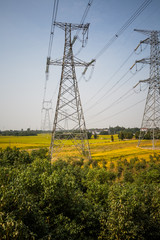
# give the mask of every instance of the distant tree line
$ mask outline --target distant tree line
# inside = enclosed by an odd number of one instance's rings
[[[134,135],[133,134],[132,132],[126,131],[122,131],[118,134],[118,138],[122,140],[125,139],[132,139]]]
[[[118,135],[118,137],[120,140],[127,139],[132,139],[134,136],[136,140],[137,138],[138,140],[140,133],[140,131],[136,131],[134,135],[130,130],[130,132],[125,130],[126,131],[120,131]],[[150,131],[146,132],[148,133],[144,133],[143,139],[148,140],[152,139],[152,135]],[[156,133],[154,137],[156,138],[154,139],[160,139],[160,135]]]
[[[127,132],[125,133],[130,132],[133,134],[135,134],[135,133],[140,131],[140,129],[136,127],[134,128],[126,128],[118,126],[114,127],[110,127],[109,130],[110,134],[119,134],[119,132]]]
[[[96,129],[98,128],[93,129],[89,129],[88,131],[94,133],[92,132],[97,132],[95,133],[100,132],[97,134],[102,135],[110,135],[119,134],[121,132],[129,132],[135,135],[135,133],[140,131],[140,129],[136,127],[134,128],[128,128],[117,126],[115,127],[109,127],[109,129],[104,128],[102,129]]]
[[[118,138],[121,140],[128,139],[132,139],[134,137],[136,139],[140,138],[139,137],[140,132],[140,128],[126,128],[118,126],[114,127],[110,127],[107,131],[106,129],[101,129],[101,132],[99,128],[98,131],[99,129],[99,135],[109,135],[113,136],[114,134],[118,134]],[[150,130],[149,132],[148,130],[148,132],[144,134],[144,139],[148,140],[153,138],[152,137]],[[97,129],[91,129],[89,132],[88,136],[90,136],[87,138],[91,138],[93,130],[94,131],[98,130]],[[155,139],[160,139],[160,134],[155,134]],[[111,141],[113,141],[113,137],[111,137]],[[92,130],[92,132],[91,131]]]
[[[50,131],[33,130],[32,131],[29,127],[27,130],[22,130],[24,129],[18,130],[10,130],[0,131],[0,135],[3,136],[36,136],[41,133],[46,133]]]

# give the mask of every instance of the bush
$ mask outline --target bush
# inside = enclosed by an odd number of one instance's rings
[[[28,164],[32,162],[32,159],[27,151],[21,151],[17,148],[16,147],[12,148],[8,147],[4,150],[1,150],[0,155],[0,165],[16,165],[18,166],[20,164]]]
[[[91,139],[92,136],[92,132],[87,132],[88,139]]]
[[[81,159],[78,162],[58,160],[51,165],[47,157],[47,151],[43,149],[36,151],[29,154],[18,149],[12,149],[8,148],[0,151],[1,166],[0,171],[0,184],[1,188],[0,195],[1,199],[0,232],[0,239],[57,239],[90,240],[105,239],[109,240],[118,239],[132,239],[153,240],[160,239],[160,196],[159,192],[160,186],[160,160],[159,155],[154,155],[151,159],[152,164],[148,164],[144,159],[132,158],[128,164],[127,160],[122,161],[118,161],[116,167],[112,165],[112,170],[107,171],[106,168],[101,168],[97,166],[91,168],[90,163],[94,164],[93,160],[88,164]]]

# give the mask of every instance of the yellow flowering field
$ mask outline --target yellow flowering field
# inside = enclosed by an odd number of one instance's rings
[[[100,135],[97,139],[93,139],[93,138],[89,140],[91,153],[93,160],[97,160],[99,164],[104,160],[109,164],[113,161],[115,162],[120,159],[125,159],[129,160],[134,157],[143,158],[149,161],[149,156],[155,153],[160,154],[160,150],[155,150],[143,148],[138,148],[137,146],[138,140],[127,140],[119,141],[118,136],[114,134],[114,142],[111,142],[111,135]],[[37,149],[46,147],[49,148],[51,139],[51,136],[48,134],[40,134],[37,136],[0,136],[0,148],[6,148],[7,146],[12,147],[17,147],[23,150],[27,150],[29,151],[33,149]],[[58,156],[65,158],[65,156],[72,157],[76,156],[75,148],[72,147],[72,140],[63,140],[64,145],[60,150],[60,155]],[[146,140],[142,142],[146,145],[144,146],[149,146],[149,141]]]
[[[3,149],[9,146],[10,147],[17,147],[21,149],[29,150],[30,149],[34,149],[42,147],[48,147],[50,144],[50,140],[51,138],[49,134],[40,134],[37,136],[0,136],[0,148],[4,148]]]

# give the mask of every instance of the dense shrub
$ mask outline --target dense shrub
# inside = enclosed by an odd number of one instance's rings
[[[62,160],[58,160],[51,165],[48,157],[48,153],[46,149],[41,149],[30,154],[15,148],[13,149],[8,148],[4,150],[0,149],[0,161],[1,165],[0,172],[1,198],[0,213],[0,239],[56,239],[91,240],[104,239],[109,240],[118,239],[122,240],[129,239],[155,240],[160,238],[160,155],[153,155],[149,163],[144,159],[132,158],[129,162],[126,160],[119,160],[116,165],[108,170],[106,168],[101,168],[92,162],[88,165],[81,160],[76,162],[66,162]],[[90,168],[93,163],[94,167]]]

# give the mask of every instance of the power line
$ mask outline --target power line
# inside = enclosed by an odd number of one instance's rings
[[[124,82],[115,90],[114,89],[114,93],[118,90],[124,85],[131,79],[135,76],[133,75],[130,77]],[[113,94],[113,90],[112,92],[111,92],[106,96],[108,97]],[[117,84],[118,83],[114,84],[117,85]]]
[[[125,108],[125,109],[118,112],[108,117],[92,123],[95,123],[105,121],[107,119],[111,118],[124,112],[130,109],[144,101],[146,99],[143,99],[138,102],[134,104],[129,107]]]
[[[95,114],[97,115],[93,115],[92,118],[96,117],[95,116],[99,115],[107,110],[116,104],[120,104],[118,103],[122,102],[131,96],[135,93],[135,91],[129,95],[128,95],[133,89],[134,91],[134,87],[131,88],[131,89],[126,92],[120,97],[112,103],[107,107],[97,113]],[[119,90],[119,88],[125,84],[132,78],[134,77],[137,72],[129,78],[123,83],[120,85],[120,87],[113,91],[115,92],[115,91]],[[89,111],[93,106],[88,109],[86,110]],[[108,96],[112,94],[112,92],[108,95]]]
[[[126,92],[124,93],[126,94],[124,94],[116,100],[110,105],[107,107],[106,107],[102,110],[97,113],[95,113],[97,114],[93,116],[99,115],[107,110],[120,100],[123,99],[124,95],[125,96],[133,90],[133,88],[132,88]],[[127,98],[131,96],[130,94],[128,97],[127,95]],[[134,93],[134,92],[133,91],[133,93]]]
[[[130,18],[122,27],[117,33],[116,35],[111,38],[111,39],[102,49],[96,56],[95,59],[99,58],[108,47],[122,34],[128,27],[140,14],[151,2],[151,0],[143,2],[143,3],[139,8]],[[98,115],[102,113],[108,109],[116,103],[118,103],[122,98],[124,101],[123,97],[126,96],[126,93],[109,106],[98,113],[96,114]],[[119,114],[133,107],[143,101],[145,100],[141,100],[141,101],[121,111],[107,118],[110,118]],[[118,84],[120,80],[118,80],[107,93],[111,90]],[[106,93],[96,102],[97,104],[106,94]],[[132,89],[128,91],[128,93],[133,89],[132,87]],[[101,91],[102,88],[101,88],[97,93],[100,91]],[[127,72],[124,76],[126,76]],[[130,95],[126,97],[130,97]],[[101,121],[103,121],[102,119]],[[95,95],[94,96],[95,98]]]
[[[109,41],[96,55],[94,59],[96,59],[96,60],[107,50],[120,35],[131,25],[134,21],[145,9],[152,1],[153,0],[145,0],[141,5],[134,13],[125,23],[118,31]]]
[[[152,1],[153,0],[145,0],[140,6],[132,15],[124,24],[118,31],[109,41],[96,55],[94,59],[94,61],[95,63],[97,59],[107,50],[120,35],[132,24],[135,20],[146,8]],[[89,101],[90,101],[100,92],[101,92],[102,89],[110,82],[113,77],[114,76],[112,76],[109,82],[108,82],[99,89],[94,96],[90,98]],[[133,52],[126,60],[127,62],[128,60],[134,52],[134,51]],[[126,63],[124,62],[122,65],[123,65]],[[117,73],[116,71],[115,75]],[[84,73],[81,74],[84,75]],[[121,67],[120,68],[121,70]]]
[[[99,115],[107,110],[116,104],[116,105],[122,102],[131,96],[135,93],[135,91],[129,95],[128,95],[133,89],[134,91],[134,87],[131,88],[131,89],[126,92],[120,97],[112,103],[107,107],[97,113],[95,114],[97,115],[93,115],[92,118],[95,116]],[[132,78],[136,75],[135,74],[133,75],[129,78],[123,83],[122,83],[120,87],[115,90],[114,91],[114,92],[118,90],[119,90],[119,88],[125,84]],[[112,94],[112,92],[108,95],[108,96]],[[88,110],[87,108],[87,111],[91,109],[90,107]]]
[[[142,102],[145,101],[145,98],[143,99],[138,102],[134,104],[129,107],[125,108],[124,110],[120,111],[117,113],[108,117],[108,118],[106,119],[111,118],[115,116],[128,110],[132,108]]]
[[[111,81],[122,68],[128,61],[134,53],[134,51],[131,52],[131,53],[120,66],[117,70],[117,71],[114,72],[114,73],[104,85],[86,102],[90,102],[93,98],[94,100],[95,96],[99,94],[110,81],[111,83]],[[100,100],[102,98],[101,96]],[[126,75],[128,72],[127,70],[127,72]],[[108,90],[107,91],[108,93]]]
[[[49,43],[48,49],[48,53],[46,65],[46,73],[45,71],[46,75],[45,82],[44,91],[43,102],[45,101],[47,86],[48,77],[50,76],[48,76],[49,72],[49,64],[51,55],[53,40],[55,27],[55,23],[57,15],[59,0],[54,0],[53,12],[52,16],[51,29]]]
[[[98,101],[96,101],[92,106],[91,104],[91,108],[90,106],[86,111],[88,111],[94,107],[95,107],[95,105],[99,104],[103,98],[107,96],[107,98],[118,90],[130,80],[136,75],[137,71],[133,74],[130,76],[132,77],[130,77],[124,82],[116,89],[114,91],[110,92],[123,78],[127,75],[129,71],[128,71],[113,85]],[[110,93],[107,95],[105,94]],[[145,67],[144,65],[143,69]]]
[[[89,10],[93,2],[93,0],[89,0],[89,1],[83,15],[81,20],[80,23],[80,24],[84,24],[84,22],[87,16]],[[76,33],[76,36],[78,36],[80,29],[78,29]]]
[[[93,0],[89,0],[88,4],[87,5],[81,20],[80,23],[80,24],[84,24],[84,22],[86,18],[90,8],[93,2]],[[80,40],[78,36],[80,31],[80,30],[79,28],[76,32],[76,33],[73,39],[72,44],[73,45],[76,41],[78,38]],[[81,47],[75,55],[76,56],[79,54],[84,46],[84,39],[82,42],[82,46]],[[88,35],[86,40],[87,42],[88,39]]]
[[[52,18],[51,28],[50,35],[49,43],[48,52],[48,59],[51,55],[52,47],[54,34],[55,26],[56,19],[57,15],[59,0],[54,0],[54,4]]]
[[[104,95],[99,98],[96,102],[89,107],[86,111],[88,111],[94,107],[95,107],[95,105],[99,104],[101,101],[107,94],[108,93],[123,79],[128,73],[130,71],[127,71],[113,86],[108,90],[107,91]]]

